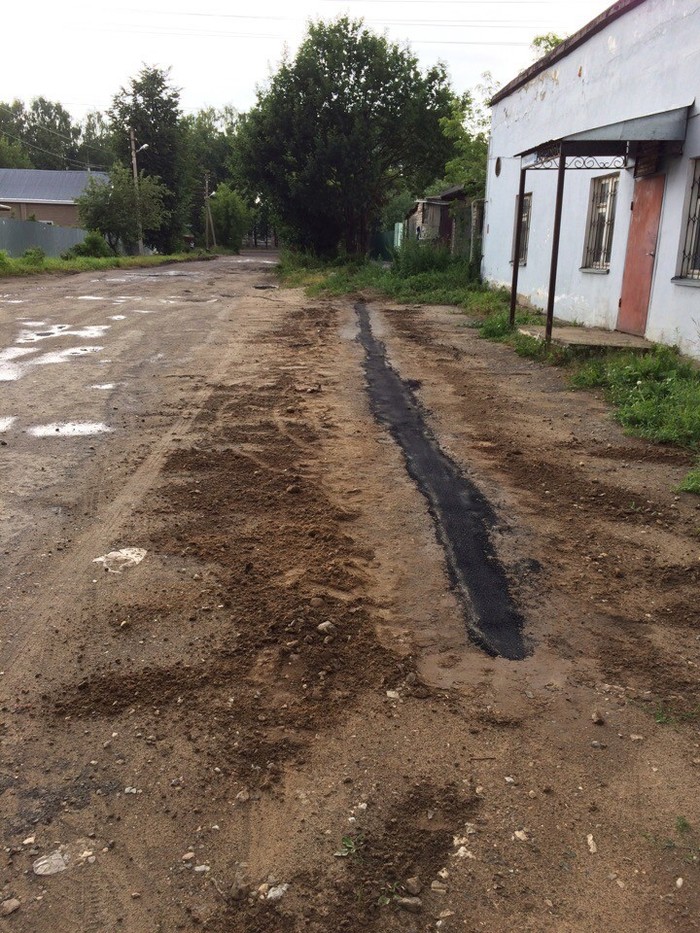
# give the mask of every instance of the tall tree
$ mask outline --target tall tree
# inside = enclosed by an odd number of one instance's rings
[[[452,95],[444,68],[439,64],[423,74],[411,52],[366,29],[361,22],[342,17],[330,23],[318,22],[311,24],[294,61],[284,61],[266,89],[259,92],[255,108],[242,120],[237,139],[237,154],[241,172],[249,190],[270,202],[288,238],[296,245],[330,253],[340,245],[351,254],[366,253],[372,228],[377,224],[384,203],[399,181],[419,189],[440,173],[454,146],[440,130],[440,120],[450,115]]]
[[[80,127],[73,123],[70,113],[60,104],[43,97],[34,98],[26,112],[23,140],[30,147],[32,162],[36,168],[60,170],[67,168],[79,168],[77,161],[77,152],[80,133]]]
[[[189,223],[195,235],[202,235],[205,182],[205,175],[208,175],[209,191],[213,191],[218,185],[230,177],[230,165],[235,128],[238,118],[237,112],[231,107],[227,106],[222,109],[204,108],[183,118],[182,123],[185,134],[187,154],[186,169],[190,208]]]
[[[11,102],[0,101],[0,140],[2,144],[2,167],[11,168],[19,168],[32,167],[33,163],[31,159],[30,151],[26,145],[24,139],[26,128],[26,111],[24,103],[20,100],[16,99]],[[20,164],[29,159],[29,164]]]
[[[105,117],[101,112],[95,110],[88,112],[80,128],[80,139],[77,151],[77,159],[89,168],[109,169],[117,158],[113,148],[113,141],[111,129]]]
[[[134,129],[137,147],[146,147],[138,155],[138,165],[146,175],[159,177],[165,187],[164,204],[165,210],[163,222],[159,230],[153,232],[151,238],[153,245],[161,252],[174,252],[180,247],[188,210],[188,192],[185,165],[185,135],[181,121],[180,90],[170,83],[169,71],[153,66],[146,66],[115,96],[108,112],[116,152],[122,164],[129,165],[131,161],[129,130]]]

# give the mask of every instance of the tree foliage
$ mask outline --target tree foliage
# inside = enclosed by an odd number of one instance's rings
[[[103,117],[97,112],[89,114],[83,124],[76,123],[63,105],[43,97],[36,97],[27,107],[21,99],[10,102],[0,102],[0,159],[2,167],[48,169],[55,170],[89,168],[107,169],[114,161],[108,129]]]
[[[150,239],[159,252],[172,252],[179,248],[188,211],[189,192],[187,182],[185,133],[181,122],[180,90],[170,84],[169,70],[151,66],[146,66],[115,96],[108,112],[116,155],[124,165],[131,165],[130,129],[134,130],[137,147],[148,146],[138,153],[138,167],[147,176],[157,176],[162,184],[164,206],[160,226],[151,230]]]
[[[544,57],[565,41],[565,37],[561,37],[553,32],[548,32],[534,37],[531,43],[531,48],[537,59],[538,58]]]
[[[43,97],[37,97],[31,101],[30,107],[25,111],[25,123],[23,139],[30,148],[32,161],[36,168],[60,170],[65,168],[69,162],[76,159],[80,128],[72,122],[71,114],[60,104]]]
[[[21,143],[0,135],[0,168],[32,168],[32,163]]]
[[[266,89],[259,92],[255,108],[242,120],[236,141],[240,170],[249,190],[269,201],[292,244],[330,253],[340,245],[350,254],[364,253],[385,201],[400,187],[421,188],[440,173],[453,150],[453,143],[440,131],[440,119],[450,116],[452,95],[444,67],[437,65],[423,75],[413,54],[364,28],[361,22],[342,17],[330,23],[312,23],[294,61],[284,61]]]
[[[210,204],[217,244],[239,252],[241,247],[242,240],[251,225],[251,216],[239,194],[226,183],[221,183],[210,200]]]
[[[189,222],[194,234],[201,236],[204,230],[203,217],[205,182],[205,173],[209,174],[209,191],[215,190],[218,184],[227,180],[230,176],[230,168],[235,130],[239,115],[231,106],[220,109],[205,108],[184,117],[182,122],[186,140],[187,153],[186,164],[187,184],[189,192],[190,211]]]
[[[482,74],[482,80],[473,91],[465,92],[461,97],[453,99],[451,115],[441,121],[442,130],[454,146],[454,156],[446,163],[444,175],[430,186],[426,193],[432,194],[452,186],[463,186],[467,198],[483,198],[485,193],[490,119],[488,109],[488,102],[498,89],[490,73]]]
[[[166,190],[159,180],[140,172],[138,203],[131,171],[117,162],[109,173],[109,183],[91,179],[86,191],[77,201],[81,225],[89,230],[96,230],[104,236],[115,253],[120,246],[128,252],[134,251],[138,241],[138,220],[140,216],[144,238],[147,243],[152,243],[162,226],[165,212],[164,205]]]

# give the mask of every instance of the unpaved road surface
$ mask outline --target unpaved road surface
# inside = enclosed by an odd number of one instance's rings
[[[561,375],[483,341],[449,308],[400,308],[369,300],[366,319],[380,356],[401,377],[406,408],[473,493],[484,517],[485,550],[523,635],[521,660],[495,657],[467,635],[472,610],[488,615],[488,588],[475,594],[449,536],[459,525],[420,488],[421,464],[399,446],[401,432],[367,391],[372,375],[353,302],[310,301],[297,291],[254,289],[273,280],[268,265],[224,259],[154,271],[4,281],[0,289],[1,710],[2,929],[36,933],[147,933],[202,929],[224,933],[484,931],[688,931],[698,929],[700,828],[699,623],[700,514],[696,499],[672,492],[688,464],[686,455],[625,438],[600,398],[569,392]],[[93,559],[127,546],[147,552],[136,566],[111,573]]]

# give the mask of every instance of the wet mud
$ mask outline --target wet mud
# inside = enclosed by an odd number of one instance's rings
[[[442,450],[427,424],[425,415],[409,383],[403,380],[388,362],[385,347],[373,334],[368,309],[364,303],[355,305],[360,327],[359,339],[366,353],[364,365],[367,387],[374,417],[386,426],[402,451],[409,474],[427,500],[438,538],[444,548],[449,577],[460,598],[469,635],[487,654],[520,661],[531,652],[523,633],[523,620],[512,601],[504,568],[497,559],[490,535],[497,522],[496,515],[487,499]]]

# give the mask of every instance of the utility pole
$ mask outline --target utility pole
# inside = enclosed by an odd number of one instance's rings
[[[144,251],[142,226],[141,219],[141,212],[139,182],[138,176],[136,143],[134,129],[130,128],[129,132],[130,136],[133,176],[136,201],[136,212],[138,243],[138,255],[143,255]]]
[[[205,172],[205,194],[204,198],[205,218],[205,246],[208,251],[212,245],[216,249],[216,240],[213,219],[210,207],[210,200],[209,185],[210,173],[207,169]]]

